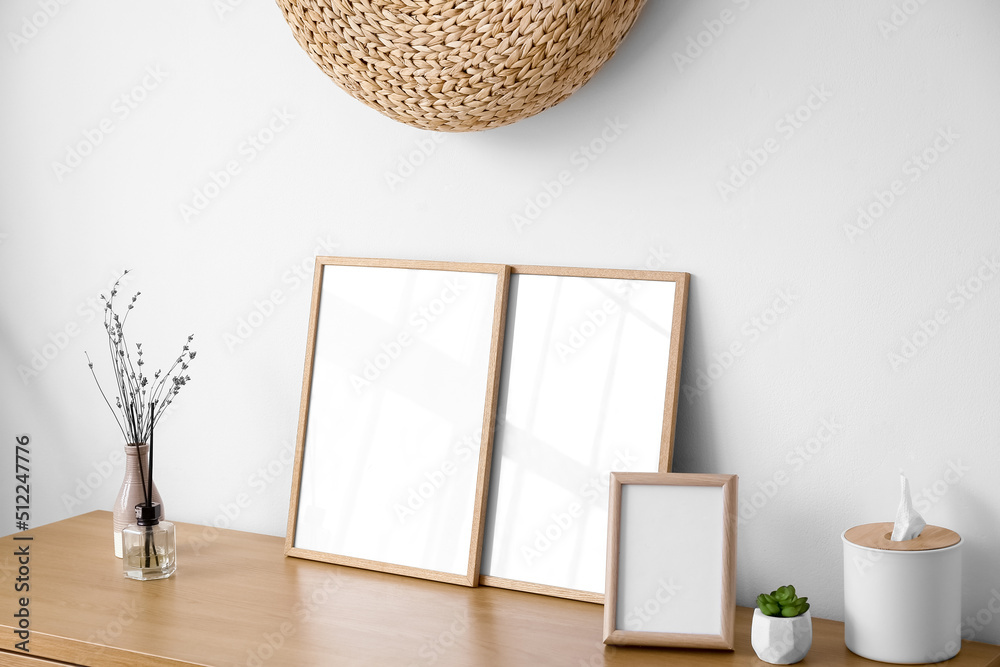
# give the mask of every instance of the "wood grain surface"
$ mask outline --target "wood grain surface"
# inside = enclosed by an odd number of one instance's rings
[[[918,537],[911,540],[893,541],[890,538],[894,526],[893,522],[883,522],[856,526],[846,531],[844,536],[848,541],[863,547],[894,551],[921,551],[934,550],[953,546],[961,540],[960,536],[952,530],[938,526],[927,525]]]
[[[146,582],[126,580],[110,545],[111,512],[97,511],[18,534],[32,536],[30,566],[31,656],[75,664],[107,666],[164,665],[394,665],[529,666],[765,665],[754,656],[749,639],[751,609],[737,608],[735,652],[606,646],[602,644],[603,608],[599,605],[489,587],[469,588],[283,556],[283,538],[177,523],[178,571],[170,579]],[[10,570],[15,541],[11,535],[0,539],[0,665],[39,664],[14,653],[12,627],[14,596]],[[801,665],[878,665],[849,653],[843,642],[843,624],[815,618],[813,648]],[[1000,667],[1000,647],[966,641],[958,657],[942,665],[953,667]]]

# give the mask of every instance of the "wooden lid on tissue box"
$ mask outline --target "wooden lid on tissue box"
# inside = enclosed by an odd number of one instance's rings
[[[956,532],[939,526],[927,525],[916,539],[902,541],[894,541],[890,539],[894,526],[893,522],[884,522],[860,525],[847,530],[844,536],[847,540],[859,546],[892,551],[922,551],[940,549],[953,546],[959,542],[961,538]]]

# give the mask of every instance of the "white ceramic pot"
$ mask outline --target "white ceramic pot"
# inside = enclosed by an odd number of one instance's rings
[[[759,608],[755,608],[751,628],[751,644],[758,657],[765,662],[783,665],[796,663],[802,660],[810,650],[812,641],[812,629],[811,616],[809,610],[799,616],[789,618],[767,616]]]

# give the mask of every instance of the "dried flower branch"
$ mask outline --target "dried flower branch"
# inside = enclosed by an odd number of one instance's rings
[[[189,348],[194,335],[189,336],[180,354],[165,374],[158,369],[151,378],[145,374],[144,367],[146,363],[141,343],[135,343],[135,357],[134,362],[125,334],[125,323],[141,292],[136,292],[127,306],[124,317],[114,311],[114,303],[119,283],[130,270],[126,270],[113,286],[108,297],[102,294],[100,298],[105,302],[104,315],[104,326],[108,336],[108,343],[117,392],[113,406],[94,371],[94,364],[85,351],[90,370],[106,403],[111,411],[127,444],[146,444],[153,428],[169,407],[183,386],[192,379],[185,372],[197,353]]]

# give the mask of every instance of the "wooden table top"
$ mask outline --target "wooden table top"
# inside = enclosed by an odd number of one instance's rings
[[[603,606],[487,587],[470,588],[286,557],[283,538],[178,523],[178,570],[170,579],[146,582],[125,579],[111,546],[111,512],[97,511],[0,539],[0,638],[0,665],[15,664],[12,616],[18,595],[14,593],[14,545],[30,544],[30,655],[86,665],[116,666],[153,665],[398,665],[407,666],[440,665],[565,665],[575,667],[670,665],[766,665],[755,657],[749,641],[751,609],[738,608],[735,652],[603,646],[602,641]],[[801,665],[878,665],[848,652],[843,642],[843,623],[815,618],[813,648]],[[1000,647],[965,641],[958,657],[941,665],[1000,667]],[[14,541],[14,537],[32,536],[31,542]]]

